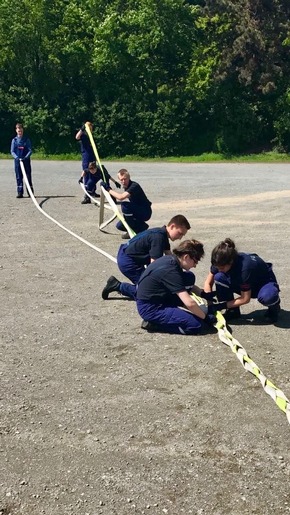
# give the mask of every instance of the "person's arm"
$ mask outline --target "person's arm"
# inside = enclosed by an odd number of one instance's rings
[[[18,159],[18,157],[16,153],[15,152],[15,140],[13,137],[11,144],[11,155],[12,155],[14,159]]]
[[[76,140],[80,140],[81,138],[82,132],[81,128],[76,134],[75,138]]]
[[[27,138],[26,142],[26,146],[28,151],[26,155],[25,155],[23,159],[27,159],[31,156],[32,152],[32,147],[31,142],[29,138]]]
[[[83,181],[83,180],[86,175],[86,171],[84,170],[83,170],[79,180],[78,181],[79,184],[84,182]]]
[[[80,140],[82,135],[85,131],[85,126],[83,125],[76,134],[75,138],[76,140]]]
[[[212,307],[217,311],[223,310],[224,309],[228,309],[237,308],[241,306],[250,302],[251,298],[251,290],[246,291],[242,292],[241,293],[240,297],[237,298],[232,300],[227,301],[223,301],[212,304]]]
[[[227,302],[227,308],[235,308],[249,303],[251,299],[251,290],[247,290],[249,291],[242,291],[240,297],[238,297],[235,299],[231,300]]]
[[[214,284],[214,274],[211,272],[210,271],[204,283],[204,287],[203,288],[205,292],[211,292]]]
[[[181,291],[183,292],[177,293],[177,294],[180,299],[188,310],[193,314],[198,317],[204,320],[206,316],[205,314],[190,295],[185,291]]]
[[[101,174],[104,175],[105,179],[105,181],[108,185],[110,190],[110,181],[119,189],[121,188],[121,184],[112,177],[104,165],[102,165],[102,169]]]

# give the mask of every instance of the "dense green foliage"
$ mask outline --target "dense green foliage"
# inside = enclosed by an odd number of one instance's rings
[[[150,156],[190,155],[214,151],[226,154],[276,149],[290,151],[290,0],[190,0],[81,0],[23,0],[15,4],[2,0],[0,6],[0,151],[5,152],[9,149],[16,121],[22,121],[33,142],[34,148],[47,153],[65,153],[79,150],[74,137],[77,128],[87,119],[95,122],[95,137],[101,156],[123,156],[131,154]]]

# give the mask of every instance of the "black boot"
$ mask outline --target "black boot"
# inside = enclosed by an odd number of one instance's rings
[[[280,302],[281,301],[277,301],[279,302],[272,306],[269,306],[267,311],[265,314],[265,318],[267,318],[270,322],[275,323],[277,322],[279,313],[281,311]]]
[[[109,293],[116,291],[116,292],[120,292],[120,288],[121,282],[118,280],[113,276],[111,276],[108,280],[106,285],[102,292],[102,298],[105,300],[107,300],[109,295]]]
[[[91,201],[89,197],[87,196],[86,195],[81,203],[82,204],[87,204],[91,203]]]
[[[236,308],[231,308],[227,309],[225,314],[224,317],[227,322],[231,320],[237,319],[241,317],[241,315],[240,308],[238,307]]]
[[[23,198],[23,193],[18,193],[16,197],[17,198]]]
[[[162,332],[162,327],[158,324],[153,323],[148,321],[143,320],[141,324],[141,328],[146,330],[149,332]]]
[[[123,239],[130,239],[130,236],[128,232],[127,231],[123,233],[121,237]]]

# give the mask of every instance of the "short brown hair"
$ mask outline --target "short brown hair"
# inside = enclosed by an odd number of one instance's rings
[[[183,227],[187,229],[188,231],[191,227],[190,224],[186,217],[184,215],[178,214],[171,218],[171,219],[168,223],[168,225],[174,224],[180,227]]]
[[[186,254],[187,254],[193,259],[197,262],[204,256],[204,248],[202,243],[197,240],[193,239],[191,240],[185,240],[179,244],[177,248],[173,249],[173,253],[178,257],[180,257]]]

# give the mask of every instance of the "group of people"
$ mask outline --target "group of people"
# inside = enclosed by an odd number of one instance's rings
[[[114,200],[120,202],[124,219],[136,235],[131,239],[123,223],[119,220],[116,227],[123,232],[122,239],[130,239],[127,243],[121,244],[117,257],[117,263],[120,271],[130,282],[122,282],[112,275],[101,293],[105,301],[113,291],[135,300],[138,311],[143,320],[141,326],[148,331],[160,331],[175,334],[197,334],[205,324],[213,326],[216,322],[215,312],[225,310],[226,321],[241,317],[240,307],[250,302],[252,298],[256,299],[267,308],[265,315],[270,322],[276,323],[281,309],[280,305],[279,286],[271,264],[265,261],[255,253],[238,252],[233,240],[227,238],[214,248],[211,255],[211,267],[202,289],[195,284],[195,276],[191,269],[195,268],[204,255],[204,245],[195,239],[186,239],[171,251],[170,243],[184,237],[190,228],[189,221],[181,214],[174,216],[166,226],[148,229],[147,222],[152,214],[151,203],[138,183],[131,180],[129,172],[125,169],[120,169],[118,173],[118,182],[112,177],[104,166],[96,163],[95,154],[86,130],[86,123],[93,130],[92,122],[87,122],[76,132],[76,140],[81,141],[82,171],[79,182],[83,182],[86,192],[82,204],[91,203],[90,196],[99,196],[96,190],[98,181],[108,191]],[[23,176],[21,166],[22,161],[32,193],[33,191],[30,157],[32,153],[31,140],[24,135],[23,124],[16,123],[16,134],[11,143],[11,153],[13,157],[17,188],[17,198],[22,198],[24,193]],[[200,306],[194,295],[206,300],[206,308]],[[119,189],[122,185],[124,191],[120,192],[111,188],[110,181]]]
[[[205,323],[213,326],[216,322],[215,311],[226,310],[225,315],[227,320],[240,317],[240,306],[248,303],[251,298],[257,298],[260,303],[268,308],[266,314],[269,321],[276,322],[280,309],[279,287],[270,262],[266,263],[257,254],[238,252],[233,241],[227,238],[213,249],[211,261],[212,265],[202,289],[195,285],[195,275],[189,270],[195,268],[204,254],[203,244],[196,240],[185,240],[171,252],[169,240],[174,241],[182,238],[190,228],[188,220],[182,215],[176,215],[163,227],[148,229],[147,222],[152,214],[151,203],[139,184],[131,180],[129,172],[125,169],[118,170],[119,183],[112,179],[105,167],[100,168],[94,161],[95,156],[86,129],[86,124],[93,131],[92,122],[88,122],[76,133],[76,139],[81,141],[82,164],[83,170],[81,178],[88,193],[96,196],[96,186],[98,182],[109,192],[113,199],[121,203],[121,208],[125,221],[136,234],[130,241],[120,246],[117,257],[118,266],[123,275],[132,282],[122,282],[112,275],[102,292],[102,298],[107,300],[110,293],[115,291],[135,300],[139,314],[143,319],[142,328],[152,331],[165,331],[170,333],[197,334]],[[204,298],[208,303],[206,312],[200,308],[192,293]],[[123,233],[122,239],[131,238],[120,220],[116,225]],[[120,192],[111,188],[110,181],[118,188],[122,185],[124,191]],[[85,197],[82,203],[89,203],[90,199]]]
[[[175,215],[166,226],[147,230],[137,235],[119,248],[117,259],[118,266],[123,275],[129,279],[131,283],[122,282],[113,276],[109,278],[102,292],[102,297],[105,301],[113,291],[135,300],[138,312],[143,320],[141,327],[151,332],[163,332],[188,335],[197,334],[205,324],[212,326],[216,323],[216,312],[225,310],[224,318],[228,321],[241,317],[240,307],[250,302],[252,298],[256,299],[267,308],[265,316],[271,323],[276,323],[280,310],[279,286],[271,264],[266,262],[255,253],[238,252],[233,240],[226,238],[213,249],[211,257],[211,267],[202,289],[195,285],[195,276],[190,270],[195,268],[204,255],[204,248],[202,243],[196,240],[184,240],[171,253],[169,240],[174,241],[185,236],[190,226],[188,220],[182,215]],[[207,306],[205,310],[201,308],[194,294],[206,300]]]
[[[112,178],[104,165],[96,164],[95,158],[95,154],[86,130],[86,124],[92,133],[93,128],[93,124],[88,121],[77,131],[75,138],[80,142],[82,161],[82,173],[79,182],[83,182],[85,188],[88,194],[86,194],[81,204],[87,204],[91,203],[89,195],[94,197],[99,196],[96,190],[98,182],[108,191],[114,200],[120,202],[123,216],[130,228],[137,234],[147,229],[149,224],[145,223],[151,218],[152,212],[151,203],[140,185],[136,182],[131,180],[129,172],[125,169],[120,169],[118,173],[118,178],[119,182]],[[117,229],[123,232],[122,239],[129,239],[128,231],[122,222],[118,221],[116,225]],[[123,187],[124,192],[119,192],[112,189],[110,185],[110,180],[119,189]]]
[[[77,132],[75,136],[76,140],[80,142],[80,148],[82,160],[82,171],[78,182],[83,183],[86,191],[82,204],[91,204],[90,196],[95,197],[101,196],[96,191],[98,182],[108,191],[114,200],[120,202],[124,219],[129,226],[136,234],[141,232],[148,228],[147,222],[150,218],[152,214],[151,202],[147,197],[142,188],[137,182],[131,180],[129,172],[125,169],[120,169],[118,173],[119,182],[112,177],[104,165],[100,165],[96,163],[96,156],[86,129],[86,124],[93,132],[93,124],[88,121]],[[21,163],[23,164],[31,190],[34,194],[32,179],[31,160],[32,148],[30,139],[25,135],[22,123],[16,123],[16,136],[12,139],[11,146],[11,154],[14,159],[14,167],[16,179],[17,191],[17,198],[23,198],[24,192],[24,184]],[[122,239],[129,239],[128,231],[121,221],[118,221],[116,227],[123,232]],[[110,183],[114,184],[117,189],[123,188],[124,192],[117,192],[111,188]]]

